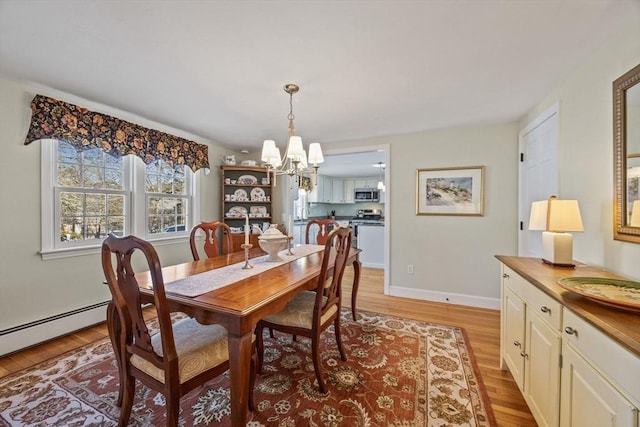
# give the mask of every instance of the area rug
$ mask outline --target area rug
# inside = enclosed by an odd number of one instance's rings
[[[348,361],[341,361],[332,329],[322,334],[322,363],[330,391],[325,395],[320,393],[315,380],[309,340],[301,337],[294,341],[287,335],[277,333],[273,339],[265,332],[265,361],[263,374],[257,377],[254,398],[256,410],[249,415],[248,426],[322,426],[326,427],[355,426],[494,426],[495,420],[464,331],[459,328],[434,324],[360,311],[355,322],[351,318],[351,311],[342,310],[342,335]],[[0,380],[0,426],[117,426],[120,409],[116,405],[118,375],[110,342],[104,339]],[[180,426],[230,426],[230,399],[228,372],[184,397],[181,403]],[[129,426],[156,426],[165,424],[164,396],[138,384]]]

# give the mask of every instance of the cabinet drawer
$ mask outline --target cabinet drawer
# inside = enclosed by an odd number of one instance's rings
[[[547,294],[533,286],[529,286],[526,293],[528,308],[537,315],[555,331],[560,331],[562,324],[562,305]]]
[[[535,313],[555,331],[559,331],[562,323],[562,305],[557,301],[537,288],[507,266],[504,266],[503,275],[503,283],[524,300],[529,310]]]
[[[597,370],[635,405],[640,407],[640,358],[617,344],[604,334],[569,310],[565,310],[563,325],[563,339],[573,348],[577,351]]]

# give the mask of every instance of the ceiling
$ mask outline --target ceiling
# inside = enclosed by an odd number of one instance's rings
[[[246,149],[257,158],[263,139],[286,140],[290,99],[282,88],[285,83],[298,83],[302,88],[293,98],[296,132],[306,142],[319,141],[325,150],[346,141],[471,124],[486,124],[517,120],[575,68],[587,54],[624,22],[640,19],[640,0],[482,0],[280,1],[64,0],[42,1],[0,0],[0,77],[32,83],[63,92],[165,124],[234,149]]]

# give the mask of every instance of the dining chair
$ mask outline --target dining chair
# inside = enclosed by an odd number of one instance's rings
[[[207,257],[212,257],[227,254],[234,252],[233,244],[231,234],[231,230],[227,223],[215,221],[213,222],[202,222],[192,228],[190,235],[190,245],[194,261],[198,261],[200,259],[196,237],[196,233],[201,229],[204,233],[204,252]],[[225,240],[221,246],[221,238],[217,237],[219,232],[222,232],[222,236]]]
[[[339,228],[340,224],[336,221],[332,219],[312,219],[307,222],[306,229],[306,234],[305,243],[308,244],[311,242],[310,235],[311,228],[315,225],[319,227],[318,231],[316,235],[316,244],[320,245],[324,245],[328,238],[330,231],[330,226],[333,226],[332,229]]]
[[[312,357],[316,376],[321,392],[326,394],[327,390],[321,370],[319,347],[321,333],[333,323],[338,347],[342,361],[347,360],[342,344],[340,330],[341,284],[350,249],[352,236],[350,227],[337,227],[330,232],[325,243],[321,268],[315,289],[298,293],[280,312],[267,316],[258,322],[255,330],[257,353],[257,372],[262,373],[264,347],[262,334],[264,327],[296,336],[304,336],[311,339]],[[330,269],[329,262],[335,253],[335,265]],[[329,278],[330,270],[334,273]]]
[[[109,332],[119,331],[116,337],[111,337],[119,364],[121,397],[117,401],[122,403],[119,426],[126,426],[131,414],[137,380],[148,387],[164,394],[166,401],[166,425],[172,427],[178,425],[181,396],[225,372],[229,366],[229,360],[226,329],[220,325],[202,325],[192,318],[186,318],[173,323],[167,302],[160,262],[156,251],[150,243],[134,236],[118,237],[111,235],[102,244],[102,266],[112,297],[113,309],[109,321],[118,323],[117,328],[110,324]],[[141,257],[145,258],[153,286],[153,304],[157,316],[158,330],[151,330],[143,316],[140,290],[135,277],[134,265],[142,262]],[[250,369],[249,409],[253,410],[253,390],[255,382],[256,355],[254,345]]]

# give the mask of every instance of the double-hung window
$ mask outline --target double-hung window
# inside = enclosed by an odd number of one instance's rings
[[[187,236],[193,221],[195,177],[192,171],[184,166],[176,167],[162,160],[156,160],[147,165],[135,156],[115,157],[98,148],[79,151],[69,143],[57,140],[48,140],[42,144],[42,259],[55,258],[96,252],[107,235],[111,233],[119,236],[134,234],[148,240],[155,240]]]

